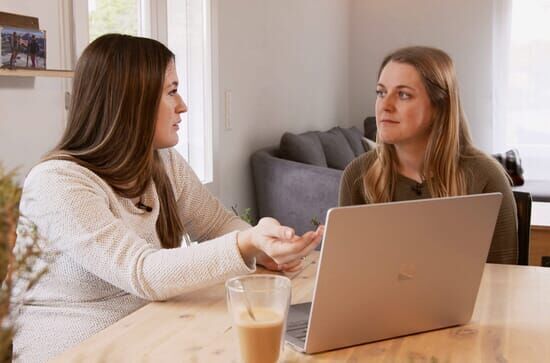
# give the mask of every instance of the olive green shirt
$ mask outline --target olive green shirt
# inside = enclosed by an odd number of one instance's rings
[[[495,263],[517,264],[518,254],[516,207],[509,180],[501,166],[489,156],[480,152],[473,156],[464,158],[461,162],[466,171],[466,175],[468,186],[468,194],[477,194],[495,192],[503,193],[503,197],[487,261]],[[362,175],[372,164],[376,158],[373,150],[354,159],[345,169],[340,183],[339,200],[339,206],[357,205],[369,203],[363,189]],[[426,183],[419,183],[402,175],[398,175],[394,195],[391,201],[400,201],[431,198]]]

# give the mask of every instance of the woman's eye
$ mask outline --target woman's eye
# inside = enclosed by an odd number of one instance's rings
[[[171,90],[168,94],[171,96],[175,95],[176,93],[177,95],[177,89],[173,89],[175,90]]]
[[[403,100],[406,100],[411,98],[411,95],[405,92],[399,92],[399,98]]]
[[[377,97],[383,97],[385,94],[386,93],[382,90],[376,90],[376,93]]]

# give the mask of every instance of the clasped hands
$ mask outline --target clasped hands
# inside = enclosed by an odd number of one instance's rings
[[[256,257],[256,262],[269,270],[290,272],[297,271],[300,267],[304,257],[317,247],[321,240],[325,227],[321,225],[314,231],[305,232],[302,236],[297,236],[292,228],[281,225],[276,219],[267,217],[261,219],[257,225],[246,230],[237,232],[237,243],[242,256],[247,262]]]

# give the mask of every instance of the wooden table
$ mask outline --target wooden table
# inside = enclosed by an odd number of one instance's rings
[[[435,331],[308,356],[296,352],[286,345],[282,362],[286,363],[303,362],[421,362],[433,363],[462,362],[550,362],[550,269],[541,267],[500,265],[487,264],[484,273],[472,321],[468,325]],[[167,302],[151,303],[57,357],[53,362],[236,362],[236,347],[230,322],[230,317],[226,310],[224,286],[220,284],[213,287],[185,295]],[[318,254],[314,253],[306,260],[308,265],[305,270],[292,277],[293,286],[293,303],[311,301]]]
[[[530,241],[529,264],[532,265],[541,266],[541,260],[542,256],[550,256],[550,203],[546,202],[532,202],[531,225],[531,236]]]

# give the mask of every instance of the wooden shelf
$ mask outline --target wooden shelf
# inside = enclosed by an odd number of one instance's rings
[[[4,68],[0,70],[0,76],[23,77],[52,77],[73,78],[74,72],[69,70],[37,69],[8,69]]]

